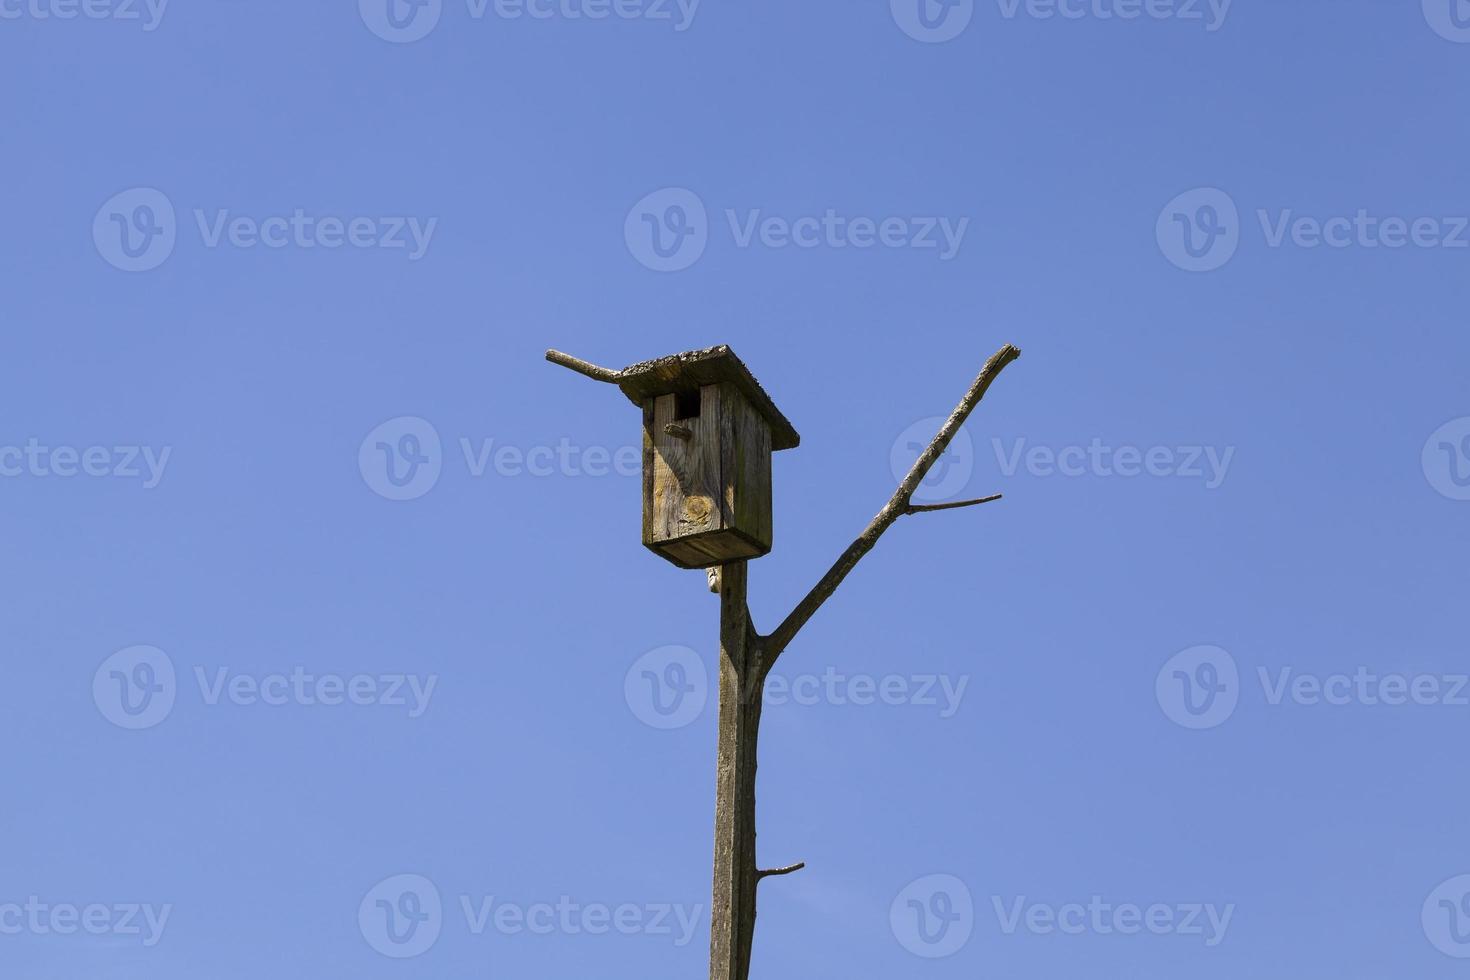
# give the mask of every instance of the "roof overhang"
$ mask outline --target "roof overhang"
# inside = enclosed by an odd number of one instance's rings
[[[617,373],[615,382],[630,400],[640,406],[648,399],[662,395],[694,391],[706,385],[728,382],[740,390],[771,427],[773,451],[796,448],[801,440],[798,433],[744,364],[726,344],[706,349],[684,352],[634,364]]]

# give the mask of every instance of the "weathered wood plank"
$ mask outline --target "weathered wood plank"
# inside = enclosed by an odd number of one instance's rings
[[[654,416],[654,399],[650,398],[643,403],[643,412],[642,525],[641,530],[643,545],[648,546],[654,544],[654,480],[656,465],[656,448],[653,436]]]
[[[769,550],[772,542],[771,492],[771,430],[766,421],[733,385],[727,383],[722,394],[723,416],[721,420],[721,469],[725,526],[737,529],[757,544],[761,554]]]
[[[651,540],[654,544],[723,528],[722,516],[717,503],[720,485],[718,423],[719,413],[719,389],[711,386],[701,392],[699,417],[679,418],[678,399],[673,393],[653,399],[653,424],[646,429],[654,444],[651,498]],[[665,431],[676,422],[692,432],[691,438],[684,439]]]

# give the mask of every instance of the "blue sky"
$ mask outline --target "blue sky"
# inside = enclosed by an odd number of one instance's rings
[[[700,575],[664,563],[639,545],[638,411],[617,393],[541,361],[550,346],[611,366],[716,343],[731,343],[803,436],[775,458],[774,551],[750,567],[756,625],[770,630],[886,500],[905,464],[1001,343],[1022,347],[923,493],[938,502],[1004,492],[1003,503],[900,520],[782,658],[761,733],[760,861],[808,868],[762,885],[756,977],[1453,977],[1470,950],[1470,845],[1464,833],[1464,549],[1470,530],[1466,133],[1452,103],[1470,74],[1470,4],[1160,0],[564,3],[0,0],[3,322],[0,447],[6,683],[1,690],[0,974],[25,979],[700,977],[707,965],[718,605]]]

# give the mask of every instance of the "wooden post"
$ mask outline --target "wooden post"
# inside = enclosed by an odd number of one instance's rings
[[[742,560],[721,566],[720,585],[721,606],[720,629],[721,643],[713,889],[711,908],[710,980],[747,980],[756,914],[756,892],[759,878],[756,864],[755,797],[758,734],[763,684],[761,642],[751,624],[747,604],[747,562]]]

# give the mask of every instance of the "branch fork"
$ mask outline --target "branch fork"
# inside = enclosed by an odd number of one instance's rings
[[[856,565],[876,544],[881,535],[901,516],[967,507],[1002,499],[1000,494],[959,502],[925,505],[912,503],[913,495],[1001,371],[1020,356],[1020,349],[1007,344],[989,358],[961,400],[925,450],[919,456],[890,499],[862,532],[842,554],[822,578],[765,640],[767,671],[813,614],[827,600]]]

